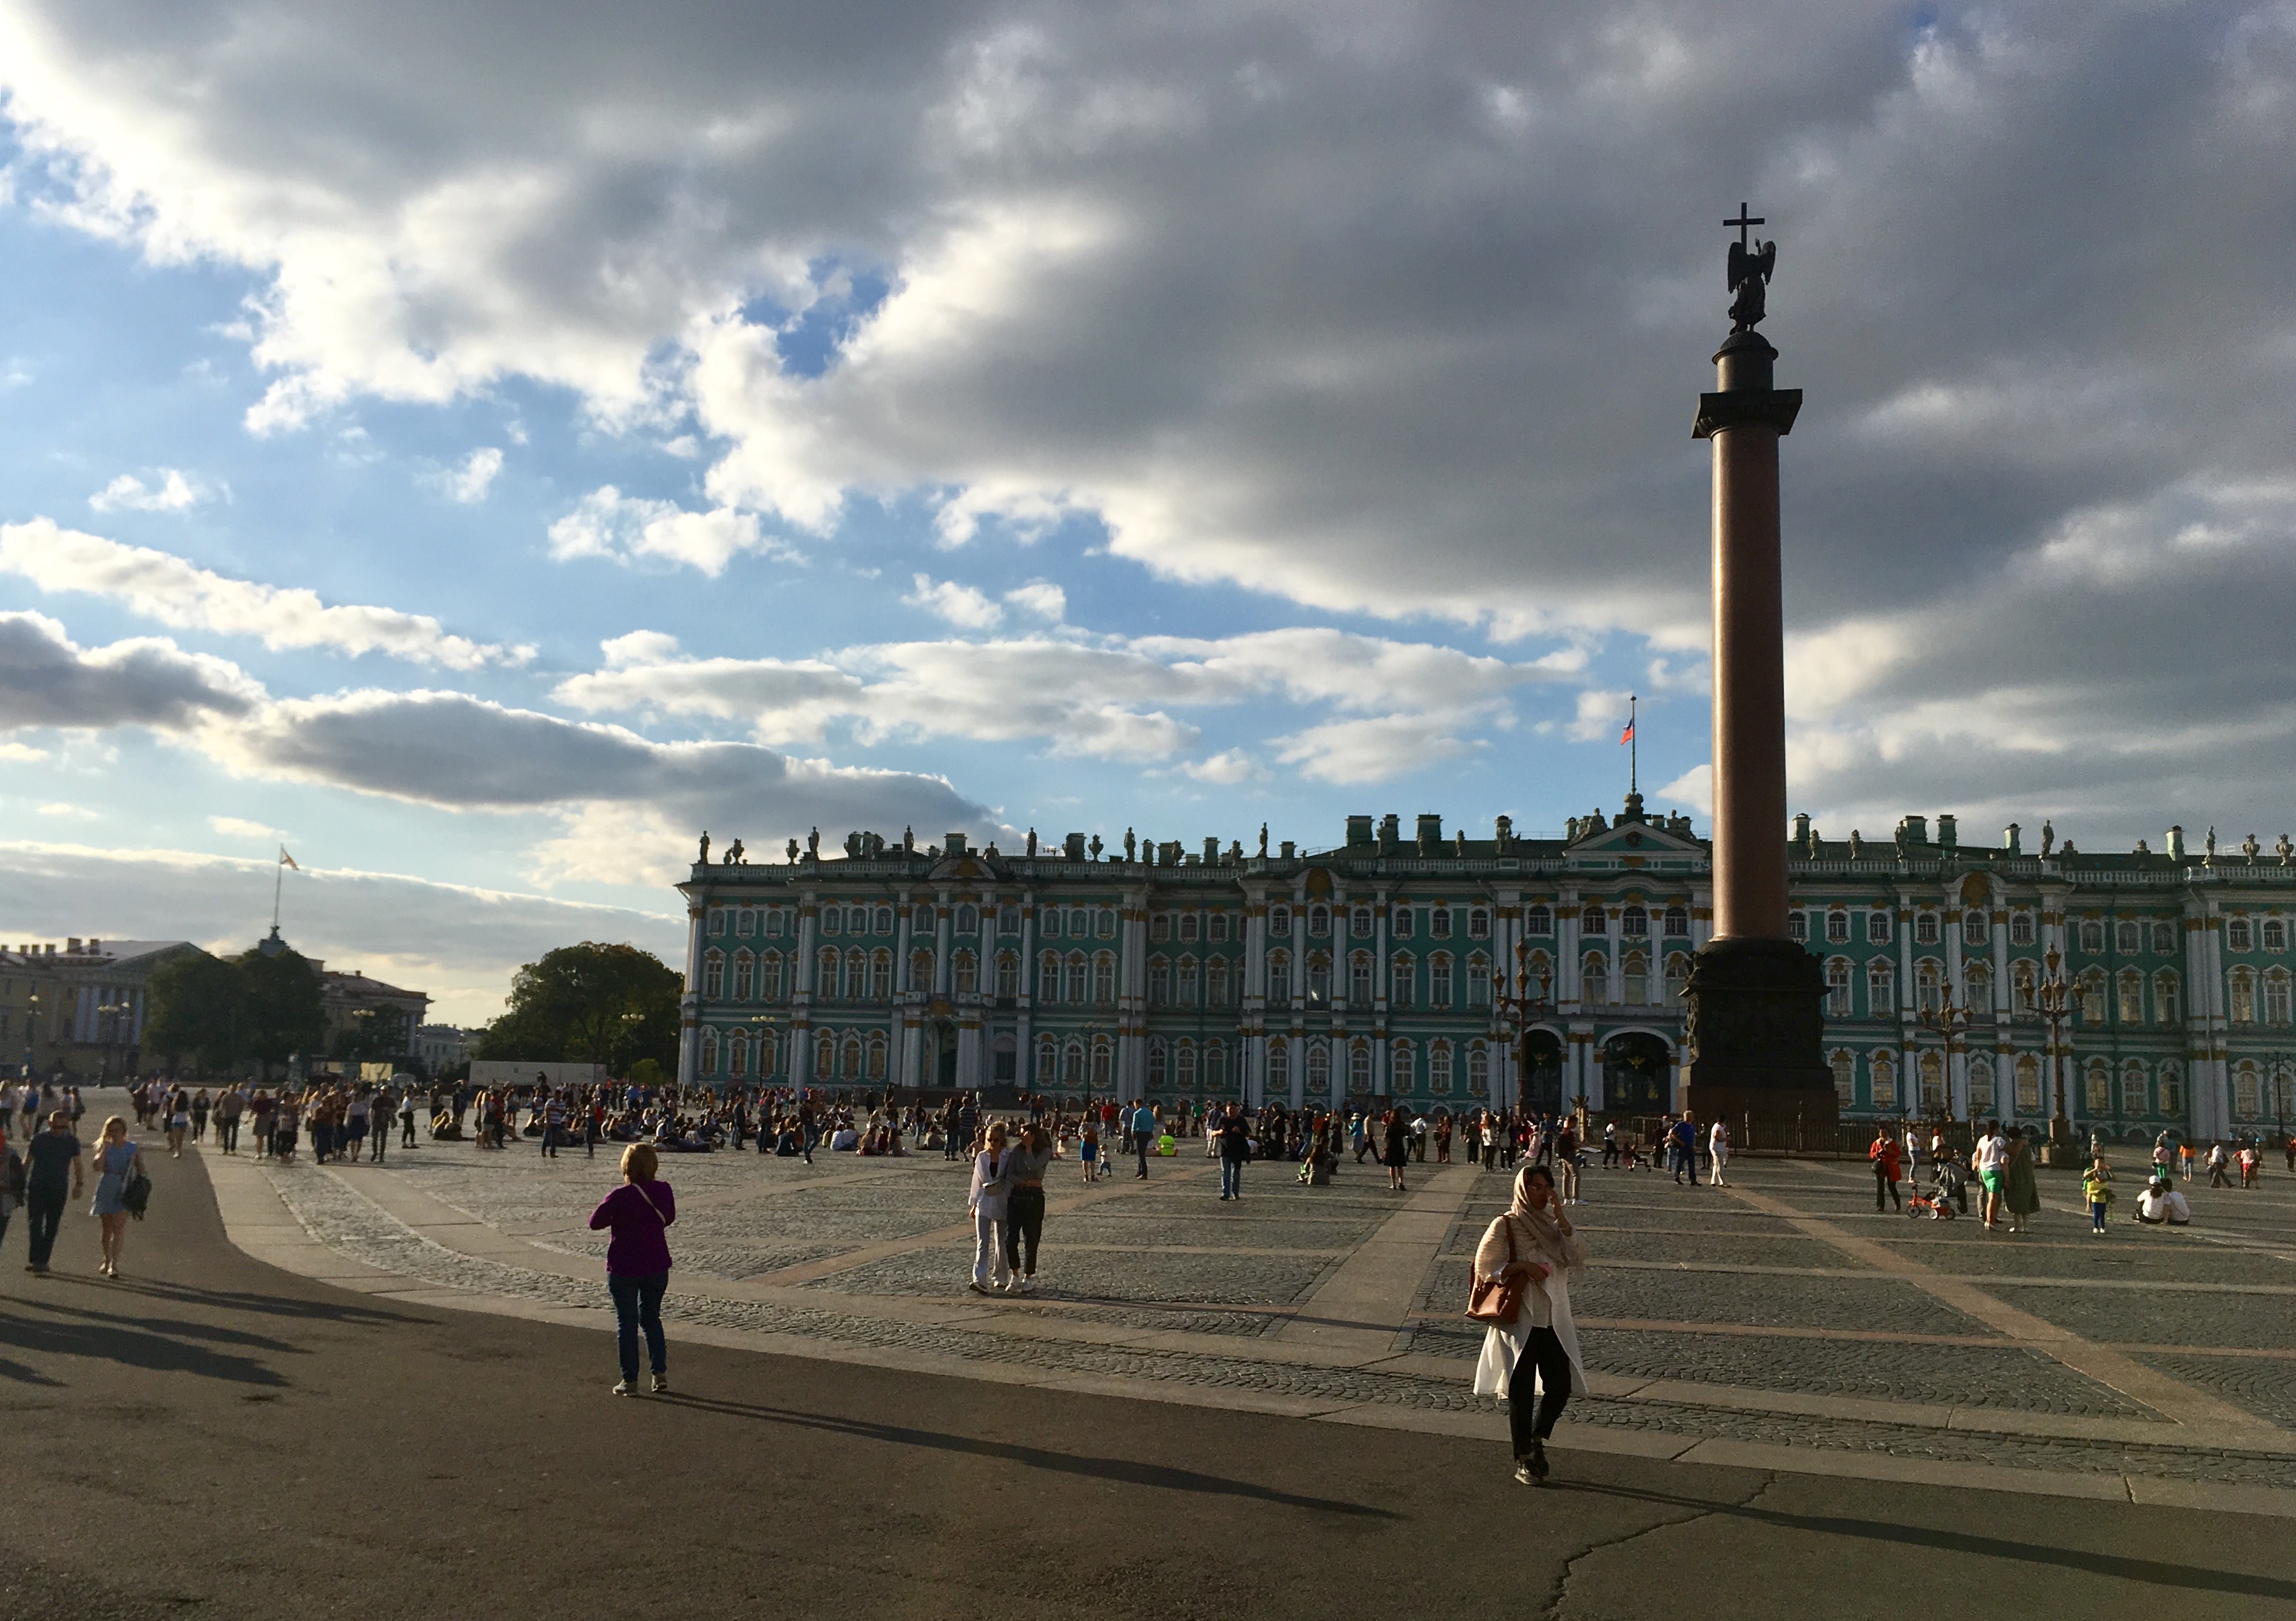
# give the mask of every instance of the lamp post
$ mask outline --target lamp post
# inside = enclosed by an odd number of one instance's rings
[[[29,995],[23,1077],[28,1083],[34,1078],[36,1058],[35,1046],[42,998],[35,990]]]
[[[1529,1067],[1529,1036],[1534,1024],[1552,1016],[1554,1006],[1551,996],[1553,977],[1551,968],[1541,966],[1538,996],[1530,995],[1529,948],[1527,942],[1518,941],[1515,947],[1516,969],[1511,980],[1502,978],[1494,992],[1494,1012],[1498,1021],[1512,1027],[1512,1046],[1516,1057],[1514,1090],[1512,1112],[1523,1108],[1523,1078]],[[1582,1093],[1577,1101],[1582,1111],[1585,1101]]]
[[[127,1011],[130,1004],[125,1002],[109,1002],[98,1005],[100,1042],[103,1054],[102,1068],[98,1085],[109,1085],[113,1051],[118,1044],[118,1017]]]
[[[2061,1031],[2070,1018],[2070,989],[2062,971],[2063,959],[2053,945],[2045,955],[2046,977],[2037,989],[2038,1008],[2049,1030],[2049,1053],[2054,1090],[2054,1112],[2050,1123],[2048,1149],[2051,1163],[2071,1150],[2074,1136],[2068,1113],[2063,1068],[2065,1056]]]
[[[1964,1049],[1964,1037],[1975,1015],[1966,1003],[1955,1004],[1950,987],[1942,987],[1939,1006],[1919,1010],[1919,1023],[1943,1037],[1947,1057],[1946,1096],[1939,1109],[1943,1120],[1950,1122],[1953,1117],[1951,1092],[1952,1059]]]

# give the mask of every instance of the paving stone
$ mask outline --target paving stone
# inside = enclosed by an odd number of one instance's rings
[[[2174,1377],[2243,1407],[2269,1422],[2296,1430],[2296,1360],[2285,1358],[2214,1356],[2140,1352],[2136,1359]]]
[[[1339,1264],[1337,1258],[1064,1251],[1050,1245],[1042,1252],[1037,1279],[1041,1290],[1055,1298],[1167,1301],[1202,1305],[1285,1305],[1302,1299]],[[806,1287],[849,1294],[946,1296],[970,1278],[975,1248],[969,1240],[958,1246],[894,1256],[829,1274]]]
[[[2194,1346],[2284,1349],[2296,1344],[2296,1297],[2235,1294],[2149,1292],[2140,1289],[2106,1289],[1988,1284],[1986,1292],[2090,1339],[2162,1347]]]
[[[1889,1330],[1936,1334],[1988,1336],[1996,1331],[1904,1281],[1890,1278],[1816,1278],[1603,1268],[1598,1252],[1582,1277],[1570,1282],[1572,1309],[1578,1316],[1774,1327]],[[1439,1313],[1461,1307],[1467,1296],[1472,1266],[1468,1259],[1445,1257],[1433,1263],[1417,1309]]]

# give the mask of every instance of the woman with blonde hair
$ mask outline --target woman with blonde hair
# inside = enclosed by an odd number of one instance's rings
[[[102,1250],[101,1275],[116,1279],[130,1210],[125,1198],[129,1183],[140,1167],[140,1149],[128,1139],[128,1123],[123,1117],[114,1116],[105,1121],[94,1157],[99,1175],[91,1211],[100,1221]]]
[[[624,1183],[609,1193],[589,1216],[589,1228],[612,1230],[606,1259],[607,1279],[617,1317],[620,1380],[612,1389],[617,1396],[638,1394],[640,1335],[643,1331],[651,1365],[652,1393],[667,1394],[666,1345],[660,1310],[672,1264],[665,1231],[676,1218],[671,1185],[658,1179],[659,1152],[652,1143],[636,1142],[627,1148],[619,1161]]]
[[[1572,1392],[1587,1382],[1569,1299],[1568,1276],[1583,1273],[1587,1251],[1556,1200],[1551,1171],[1534,1162],[1517,1173],[1511,1208],[1490,1224],[1474,1254],[1474,1276],[1481,1281],[1518,1281],[1521,1298],[1513,1321],[1490,1323],[1473,1380],[1474,1394],[1501,1396],[1507,1401],[1518,1481],[1529,1486],[1544,1480],[1549,1470],[1543,1448]]]

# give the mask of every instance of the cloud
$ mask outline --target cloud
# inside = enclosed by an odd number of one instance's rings
[[[36,806],[37,814],[46,816],[87,820],[101,820],[101,813],[87,807],[66,802],[48,802]]]
[[[1183,763],[1181,769],[1187,775],[1198,781],[1221,785],[1234,785],[1267,774],[1244,749],[1234,749],[1210,756],[1201,761]]]
[[[265,824],[238,817],[224,815],[209,815],[207,819],[209,826],[217,832],[227,837],[266,839],[280,837],[278,831]]]
[[[0,570],[27,578],[45,592],[79,592],[110,598],[138,615],[182,629],[258,637],[272,650],[317,647],[353,656],[373,652],[463,671],[491,664],[519,665],[532,658],[534,648],[481,643],[447,633],[436,618],[371,605],[325,605],[315,592],[227,578],[168,553],[60,528],[45,518],[0,527]]]
[[[1067,609],[1066,593],[1057,584],[1042,580],[1034,580],[1003,594],[1004,601],[1049,622],[1058,624],[1064,618]]]
[[[45,761],[48,757],[47,751],[15,741],[0,741],[0,761],[19,764],[32,764]]]
[[[283,931],[296,948],[336,968],[355,969],[433,996],[430,1019],[474,1025],[499,1013],[516,967],[557,946],[587,939],[632,942],[683,968],[683,919],[649,912],[324,865],[307,860],[299,872],[287,873]],[[27,937],[95,931],[100,937],[190,939],[214,952],[234,954],[251,947],[268,926],[275,865],[271,859],[228,857],[169,849],[18,840],[0,845],[0,908]]]
[[[37,613],[0,613],[0,729],[148,727],[180,732],[209,718],[247,716],[261,704],[265,695],[261,687],[228,661],[184,652],[165,638],[141,638],[85,650],[70,640],[62,625]]]
[[[121,474],[89,499],[88,505],[97,512],[131,511],[158,512],[182,512],[210,496],[206,486],[191,481],[177,469],[160,469],[162,478],[158,488],[149,487],[135,475]]]
[[[921,608],[963,629],[991,629],[1003,623],[1003,609],[975,588],[951,582],[934,583],[926,574],[919,573],[913,577],[913,592],[901,599],[905,604]]]
[[[1370,784],[1392,780],[1469,752],[1475,745],[1457,736],[1454,726],[1437,717],[1415,714],[1398,714],[1330,722],[1275,741],[1278,763],[1299,765],[1308,776],[1335,783]]]
[[[427,476],[424,481],[460,504],[476,504],[485,500],[505,460],[503,450],[491,446],[474,449],[455,467]]]
[[[574,511],[549,526],[548,537],[552,556],[560,560],[595,556],[629,564],[646,560],[689,565],[713,577],[722,573],[735,554],[748,551],[791,560],[800,555],[762,530],[755,515],[723,506],[703,512],[688,512],[671,501],[627,496],[610,484],[586,495]]]
[[[1349,711],[1414,709],[1413,724],[1437,739],[1497,717],[1496,699],[1513,689],[1559,679],[1552,660],[1520,662],[1321,629],[1293,629],[1216,639],[1160,637],[1109,640],[1104,646],[1036,635],[978,643],[931,642],[859,645],[807,660],[681,658],[671,639],[646,632],[605,643],[606,668],[561,682],[554,700],[584,711],[699,715],[745,723],[763,742],[817,741],[840,723],[866,743],[896,737],[952,736],[983,741],[1043,741],[1055,753],[1131,760],[1160,760],[1195,746],[1201,731],[1168,711],[1275,700]],[[1349,746],[1327,762],[1331,770],[1352,770],[1362,757]],[[1292,747],[1352,734],[1313,729],[1292,739]],[[1423,741],[1410,752],[1425,760],[1436,744]]]

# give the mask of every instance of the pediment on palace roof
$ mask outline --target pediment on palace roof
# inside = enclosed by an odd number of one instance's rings
[[[1697,840],[1669,832],[1654,823],[1628,821],[1615,823],[1604,830],[1587,834],[1567,847],[1568,855],[1638,855],[1669,854],[1703,855],[1705,847]]]
[[[931,868],[928,876],[928,881],[1004,881],[1009,876],[1002,863],[981,853],[967,852],[945,857]]]

